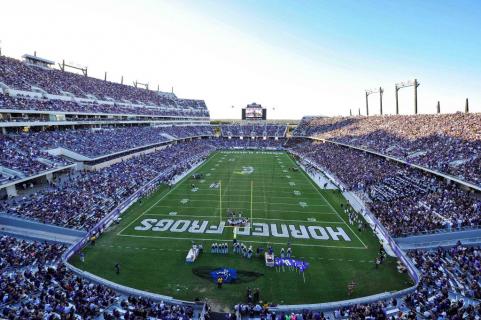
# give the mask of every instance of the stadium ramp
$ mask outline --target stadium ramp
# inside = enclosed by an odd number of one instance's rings
[[[8,235],[19,238],[31,240],[55,242],[70,244],[76,243],[87,234],[85,231],[75,230],[42,223],[2,214],[0,214],[0,234]]]

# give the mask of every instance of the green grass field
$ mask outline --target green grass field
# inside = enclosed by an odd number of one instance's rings
[[[351,226],[339,205],[345,201],[338,191],[319,189],[303,170],[291,171],[290,167],[298,167],[288,153],[252,151],[221,151],[215,153],[193,172],[205,174],[202,180],[193,180],[190,175],[172,187],[162,186],[154,194],[134,204],[122,217],[122,221],[105,232],[95,245],[85,248],[85,263],[80,263],[78,256],[72,257],[72,263],[78,267],[120,284],[185,300],[207,297],[217,309],[227,310],[240,301],[244,301],[247,287],[260,288],[262,301],[282,304],[315,303],[348,299],[347,284],[353,280],[357,283],[352,298],[408,287],[411,282],[408,276],[397,272],[395,259],[390,258],[377,270],[373,264],[379,249],[379,241],[371,231],[358,232],[356,226]],[[287,248],[287,241],[291,243],[294,257],[309,262],[310,266],[305,273],[305,282],[300,274],[294,271],[280,271],[266,267],[263,258],[244,259],[232,252],[233,227],[219,228],[220,222],[227,220],[227,208],[252,218],[250,228],[240,228],[236,234],[237,240],[255,248],[272,245],[277,255],[282,247]],[[225,285],[219,290],[213,281],[193,275],[192,268],[203,267],[227,267],[264,274],[251,282]],[[185,263],[185,257],[193,241],[204,244],[204,252],[193,265]],[[229,255],[210,254],[211,243],[222,241],[230,243]],[[116,262],[121,263],[121,271],[118,276],[113,269]]]

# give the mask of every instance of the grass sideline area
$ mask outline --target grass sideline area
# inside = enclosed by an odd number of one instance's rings
[[[285,152],[241,151],[217,151],[189,175],[172,187],[161,186],[156,192],[132,205],[122,217],[121,223],[112,225],[97,241],[95,246],[89,245],[84,249],[85,261],[81,262],[77,254],[70,261],[77,267],[120,284],[185,300],[208,298],[217,310],[231,310],[234,304],[246,301],[246,288],[259,288],[261,301],[279,304],[297,304],[336,301],[406,288],[412,284],[409,275],[397,272],[395,259],[390,257],[376,270],[374,262],[379,251],[379,240],[370,230],[358,231],[357,227],[348,223],[348,218],[341,208],[345,200],[338,190],[325,190],[318,187],[302,169],[295,171],[289,169],[297,166],[292,156]],[[263,256],[245,259],[231,251],[234,228],[226,226],[221,233],[215,233],[221,221],[226,221],[228,208],[251,218],[251,227],[235,233],[238,241],[257,247],[267,248],[271,244],[278,256],[281,247],[287,249],[287,241],[291,243],[293,257],[306,261],[310,264],[303,277],[296,271],[278,271],[274,268],[266,268]],[[227,267],[264,274],[250,282],[224,285],[222,289],[217,288],[214,280],[198,277],[191,270],[198,267]],[[193,242],[203,244],[204,251],[193,264],[186,264],[185,258]],[[212,242],[229,242],[229,255],[210,253]],[[353,280],[357,284],[352,295],[348,297],[347,286]],[[115,274],[114,265],[118,262],[122,268],[120,274]],[[201,179],[193,180],[192,173],[203,173]],[[280,236],[284,228],[289,229],[289,237]],[[153,228],[160,220],[165,221],[157,229]],[[264,226],[255,228],[252,223]],[[302,233],[303,227],[310,232]]]

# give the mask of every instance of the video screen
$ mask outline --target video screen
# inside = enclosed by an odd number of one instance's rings
[[[261,108],[246,108],[246,118],[249,119],[261,119],[263,114]]]

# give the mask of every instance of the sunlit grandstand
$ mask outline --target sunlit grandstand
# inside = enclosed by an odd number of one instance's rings
[[[302,100],[299,94],[266,87],[266,104],[238,100],[220,109],[210,94],[186,96],[138,81],[93,76],[95,68],[55,59],[37,52],[6,56],[7,46],[0,42],[0,319],[142,319],[313,320],[336,319],[481,319],[481,116],[474,101],[462,98],[460,110],[442,109],[439,100],[429,114],[424,112],[418,98],[425,84],[424,79],[392,83],[393,97],[386,96],[386,84],[367,91],[357,87],[361,107],[333,110],[325,100],[289,104],[288,111],[299,116],[288,119],[279,115],[283,108],[268,93]],[[414,108],[405,113],[405,97],[414,93]],[[269,85],[276,88],[283,78],[272,77]],[[379,112],[373,106],[373,97],[379,98]],[[194,62],[196,51],[184,50]],[[228,64],[234,69],[244,56]],[[216,95],[227,96],[225,90],[214,90]],[[202,81],[212,80],[204,73]]]

